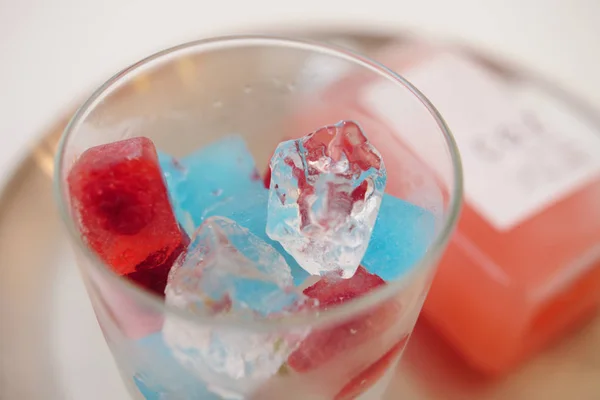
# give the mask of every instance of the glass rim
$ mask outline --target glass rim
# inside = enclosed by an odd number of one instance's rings
[[[415,275],[437,261],[456,225],[462,205],[463,187],[462,165],[455,139],[441,115],[428,99],[406,79],[378,62],[355,52],[341,47],[309,40],[302,40],[270,35],[229,35],[191,41],[159,51],[119,71],[106,81],[77,109],[64,130],[60,140],[55,158],[54,179],[54,195],[57,201],[61,218],[66,226],[71,240],[96,271],[108,279],[109,283],[117,285],[145,307],[165,313],[171,313],[181,318],[202,325],[229,327],[237,327],[260,332],[308,326],[323,325],[339,321],[364,312],[390,298],[413,280]],[[227,315],[218,317],[197,315],[189,311],[169,305],[161,298],[112,271],[84,241],[73,219],[65,198],[66,180],[62,179],[66,143],[86,117],[111,89],[129,78],[132,73],[166,57],[176,56],[188,50],[201,48],[246,47],[247,45],[291,48],[324,54],[351,62],[409,90],[426,109],[436,122],[443,136],[452,161],[453,183],[449,196],[449,215],[444,219],[442,227],[425,253],[400,280],[387,282],[380,287],[354,300],[326,310],[307,310],[278,318],[254,320],[244,320]]]

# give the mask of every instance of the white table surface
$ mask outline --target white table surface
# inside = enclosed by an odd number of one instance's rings
[[[82,0],[0,0],[0,186],[34,137],[63,111],[120,68],[158,49],[200,37],[242,30],[253,32],[264,31],[266,26],[290,27],[295,26],[353,27],[385,30],[410,29],[431,35],[464,40],[536,69],[588,100],[600,110],[600,0],[374,0],[356,2],[357,6],[347,6],[351,2],[339,0],[305,0],[294,2],[275,0],[231,1],[173,0]]]

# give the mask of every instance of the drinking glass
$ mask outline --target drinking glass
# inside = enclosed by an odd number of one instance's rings
[[[452,136],[437,111],[423,95],[407,81],[375,61],[343,49],[315,43],[273,37],[239,36],[196,41],[161,51],[125,69],[107,81],[79,108],[64,132],[56,161],[55,186],[62,216],[67,227],[79,267],[99,323],[132,398],[175,399],[375,399],[382,398],[418,316],[440,257],[456,222],[462,200],[462,177],[459,157]],[[255,321],[228,315],[220,318],[204,317],[167,305],[160,297],[115,274],[85,243],[70,205],[66,176],[77,156],[90,147],[136,136],[150,137],[158,149],[178,157],[233,133],[244,137],[260,171],[264,171],[278,142],[306,134],[323,123],[334,124],[340,119],[352,119],[360,124],[373,144],[380,150],[387,168],[388,192],[425,210],[433,222],[429,229],[416,229],[405,245],[424,244],[422,251],[399,276],[363,296],[327,310],[310,310],[278,318]],[[296,369],[284,362],[276,371],[262,371],[259,366],[232,369],[227,351],[238,352],[238,358],[269,357],[269,351],[276,351],[281,338],[298,337],[313,348]],[[222,368],[211,368],[198,357],[176,353],[165,341],[166,322],[181,329],[180,333],[197,346],[201,354],[219,357]],[[332,101],[358,81],[376,88],[355,99],[362,107],[347,106]],[[221,348],[212,348],[206,337],[220,340]],[[404,244],[393,250],[405,254]]]

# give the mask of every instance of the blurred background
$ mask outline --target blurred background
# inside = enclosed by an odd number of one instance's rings
[[[0,187],[3,192],[0,211],[0,267],[40,263],[19,258],[28,248],[15,249],[8,240],[14,235],[30,234],[16,227],[22,220],[16,211],[26,206],[36,209],[36,213],[23,218],[31,225],[42,219],[55,220],[54,204],[36,205],[38,193],[51,193],[46,176],[22,174],[23,165],[39,140],[60,130],[61,124],[91,91],[120,69],[152,53],[183,42],[211,36],[246,33],[275,34],[296,37],[333,37],[338,43],[360,43],[359,52],[371,44],[409,38],[462,45],[502,63],[523,70],[567,92],[595,114],[600,108],[600,2],[596,0],[443,0],[351,2],[334,0],[291,2],[268,0],[207,2],[187,0],[109,0],[99,1],[51,0],[25,0],[18,2],[0,1]],[[34,322],[36,302],[23,306],[24,313],[17,317],[19,293],[39,286],[26,286],[14,275],[4,280],[0,302],[0,318],[8,322],[0,332],[0,354],[9,354],[0,361],[0,399],[123,399],[124,393],[106,349],[89,349],[90,343],[105,347],[88,304],[77,306],[78,325],[83,326],[80,341],[65,342],[72,323],[65,305],[86,297],[76,274],[60,271],[41,273],[39,285],[52,280],[55,293],[63,293],[51,301],[62,323],[53,325],[47,314],[43,323]],[[408,372],[399,374],[396,387],[412,399],[563,399],[567,394],[583,400],[600,399],[600,387],[593,384],[600,375],[600,345],[590,345],[599,341],[600,329],[597,323],[568,345],[560,347],[511,377],[509,383],[482,384],[447,345],[437,339],[430,326],[420,323],[414,345],[407,352]],[[34,239],[47,246],[47,238],[58,233],[58,223],[42,224]],[[16,173],[36,181],[27,185],[6,185]],[[444,383],[434,396],[422,387],[427,380]],[[47,328],[53,339],[42,343],[31,331]],[[58,251],[52,257],[63,260],[63,253]],[[588,231],[600,232],[597,225]],[[80,372],[82,379],[71,379]],[[39,359],[35,352],[45,352]],[[30,387],[34,378],[38,385]]]
[[[237,1],[202,2],[190,0],[158,1],[134,0],[109,0],[100,2],[67,0],[27,0],[16,3],[4,0],[0,4],[0,52],[3,61],[0,66],[1,92],[0,96],[2,144],[1,170],[12,164],[23,143],[40,132],[61,112],[73,105],[96,85],[121,68],[159,49],[200,37],[241,32],[265,32],[297,30],[337,30],[362,31],[387,34],[405,31],[447,39],[464,41],[529,67],[600,106],[600,78],[596,68],[600,64],[599,29],[600,3],[594,0],[466,0],[444,1],[440,0],[396,1],[376,0],[352,3],[337,0],[296,2],[260,1],[245,2]]]

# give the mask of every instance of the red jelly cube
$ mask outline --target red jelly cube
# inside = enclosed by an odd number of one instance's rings
[[[141,263],[137,265],[135,271],[126,275],[130,279],[134,281],[148,290],[153,292],[163,297],[169,272],[173,264],[180,254],[185,251],[190,242],[189,238],[183,229],[181,229],[183,239],[179,245],[171,253],[167,258],[160,251],[154,253]]]
[[[404,337],[382,357],[346,384],[335,397],[334,400],[350,400],[355,399],[360,395],[373,386],[381,379],[386,372],[399,358],[408,340],[408,335]]]
[[[151,290],[162,293],[170,265],[178,255],[185,249],[188,239],[179,226],[173,213],[158,161],[156,150],[149,138],[138,137],[90,148],[81,155],[69,173],[68,182],[73,209],[77,217],[82,234],[89,245],[117,274],[126,275]]]
[[[350,279],[339,279],[336,277],[327,276],[311,286],[304,289],[303,293],[311,298],[318,299],[320,308],[326,309],[330,306],[334,305],[338,305],[360,296],[381,285],[385,285],[385,281],[375,274],[370,274],[364,267],[359,266],[354,276]]]
[[[313,331],[288,358],[288,365],[298,372],[306,372],[319,367],[341,354],[378,336],[392,326],[399,316],[399,305],[393,301],[389,301],[365,314],[328,329],[321,329]],[[349,279],[340,279],[336,277],[325,277],[313,285],[305,289],[303,293],[308,296],[319,300],[319,308],[324,310],[362,295],[386,283],[381,278],[368,272],[364,267],[360,266],[354,276]]]
[[[268,189],[270,187],[271,175],[271,171],[270,167],[267,167],[263,179],[264,186]]]

